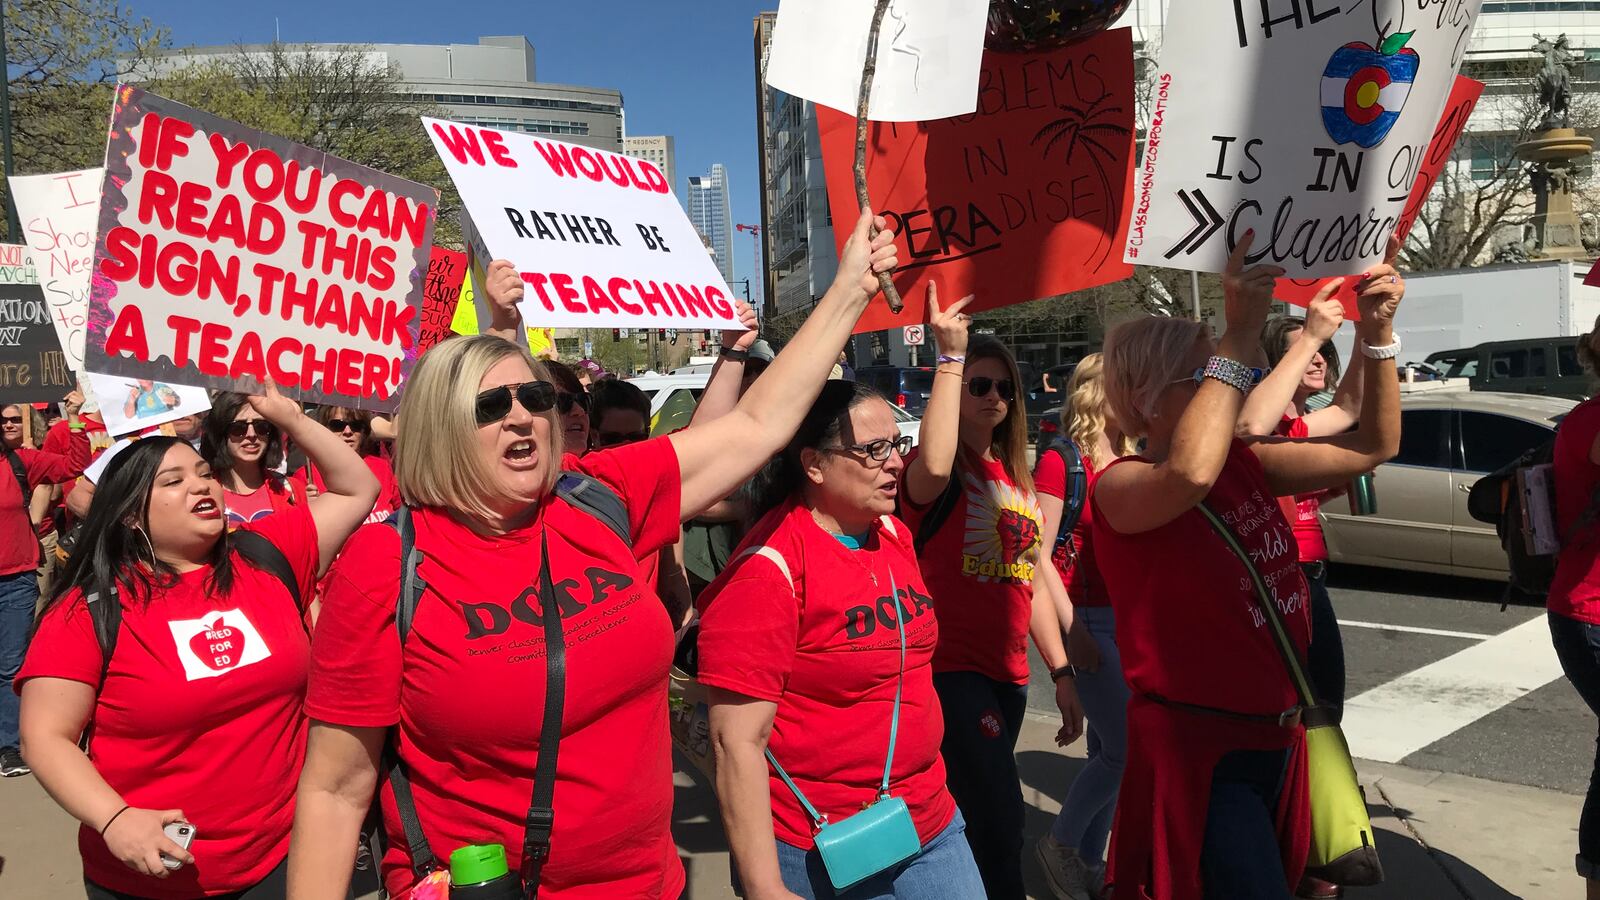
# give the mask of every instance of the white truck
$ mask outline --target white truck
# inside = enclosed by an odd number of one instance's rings
[[[1431,354],[1499,341],[1578,336],[1591,330],[1600,312],[1600,288],[1582,284],[1590,269],[1589,262],[1544,261],[1527,263],[1424,272],[1408,275],[1406,296],[1397,317],[1396,330],[1404,345],[1400,361],[1421,363]],[[1346,328],[1334,339],[1342,360],[1352,360],[1353,329]]]

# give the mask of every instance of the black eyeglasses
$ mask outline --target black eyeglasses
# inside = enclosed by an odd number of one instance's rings
[[[23,420],[23,416],[4,416],[0,418],[1,423],[13,425],[20,425]]]
[[[1015,384],[1010,378],[995,379],[984,376],[978,376],[967,380],[968,392],[975,398],[982,398],[986,396],[993,390],[997,391],[1001,399],[1008,402],[1012,401],[1015,396]]]
[[[586,393],[574,394],[558,390],[555,394],[555,406],[559,413],[563,415],[569,414],[576,405],[587,413],[590,409],[590,398]]]
[[[228,436],[234,439],[243,439],[252,429],[256,436],[264,440],[272,438],[276,433],[277,429],[273,424],[261,419],[253,419],[251,420],[237,420],[231,423],[228,428]]]
[[[603,448],[641,442],[648,439],[649,435],[647,431],[643,431],[619,433],[618,432],[596,432],[595,441],[597,446]]]
[[[370,430],[370,423],[360,419],[348,419],[335,418],[327,421],[326,426],[331,432],[340,433],[347,428],[358,433],[365,433]]]
[[[885,461],[889,459],[892,452],[896,452],[903,456],[907,455],[913,447],[913,438],[907,435],[903,435],[896,439],[880,439],[860,444],[836,448],[834,452],[844,452],[856,454],[862,454],[876,461]]]
[[[492,424],[505,418],[511,412],[513,396],[528,412],[536,414],[550,411],[556,404],[556,391],[552,384],[541,380],[512,385],[506,385],[480,392],[475,400],[475,418],[480,426]]]

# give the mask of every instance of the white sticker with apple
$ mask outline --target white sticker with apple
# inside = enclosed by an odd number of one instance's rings
[[[257,628],[239,608],[213,612],[201,618],[184,620],[170,620],[169,624],[187,680],[217,677],[243,667],[269,658],[271,653]]]

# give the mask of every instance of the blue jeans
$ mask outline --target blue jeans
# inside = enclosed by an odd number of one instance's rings
[[[1292,900],[1275,828],[1275,814],[1288,760],[1287,750],[1240,750],[1225,754],[1214,771],[1202,848],[1201,873],[1205,900]]]
[[[934,686],[940,700],[945,726],[941,750],[946,765],[948,786],[970,828],[966,837],[990,900],[1023,900],[1022,855],[1025,806],[1014,754],[1026,708],[1027,686],[996,681],[974,671],[935,673]]]
[[[1086,715],[1088,762],[1074,779],[1050,833],[1064,846],[1075,848],[1084,860],[1094,865],[1102,860],[1110,832],[1127,751],[1127,709],[1130,693],[1122,672],[1120,653],[1115,642],[1114,615],[1112,607],[1077,607],[1075,612],[1093,638],[1100,653],[1100,665],[1094,673],[1080,669],[1075,684]]]
[[[1551,612],[1548,616],[1554,648],[1566,676],[1592,711],[1600,715],[1600,626],[1592,625]],[[1596,758],[1592,769],[1590,784],[1581,813],[1578,831],[1578,851],[1576,863],[1578,874],[1586,879],[1600,879],[1600,739],[1597,739]]]
[[[919,855],[841,892],[834,890],[816,849],[806,851],[778,840],[777,845],[779,867],[783,882],[790,891],[807,900],[957,900],[984,900],[984,888],[965,836],[965,823],[958,809],[950,824],[927,844]]]
[[[37,573],[33,569],[0,577],[0,747],[16,747],[19,743],[19,699],[13,689],[13,682],[23,662],[33,622],[38,594]]]

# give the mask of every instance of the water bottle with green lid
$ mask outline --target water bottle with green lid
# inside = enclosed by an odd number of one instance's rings
[[[500,844],[466,845],[450,853],[451,886],[449,893],[450,900],[522,900],[522,891],[519,878],[510,872],[504,846]]]

